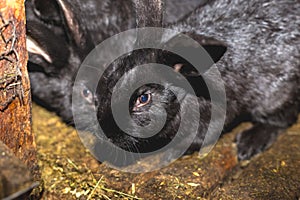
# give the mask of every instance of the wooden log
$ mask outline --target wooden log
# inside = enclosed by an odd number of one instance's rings
[[[0,3],[0,140],[8,146],[16,156],[26,163],[35,176],[38,176],[38,170],[36,156],[36,148],[35,139],[31,129],[31,101],[30,86],[27,68],[27,62],[28,56],[26,48],[26,30],[25,26],[26,22],[25,17],[25,13],[24,0],[2,0]]]

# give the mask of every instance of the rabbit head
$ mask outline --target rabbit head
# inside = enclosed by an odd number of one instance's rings
[[[148,7],[141,2],[130,0],[121,1],[117,0],[103,0],[105,1],[89,0],[85,1],[79,0],[57,0],[51,1],[33,0],[24,2],[26,6],[27,28],[27,44],[29,55],[28,69],[29,69],[32,88],[33,100],[47,108],[56,112],[62,119],[68,123],[73,123],[71,108],[71,96],[74,79],[78,69],[85,57],[94,47],[105,39],[113,35],[125,30],[136,27],[136,16],[145,16],[144,12],[146,8],[154,11],[157,7],[153,4]],[[178,2],[168,2],[170,9],[167,10],[166,16],[175,16]],[[180,7],[183,11],[182,15],[192,9],[190,5]],[[86,95],[82,94],[86,92],[88,85],[78,91],[85,97]],[[152,19],[157,22],[161,19],[157,16]],[[191,4],[195,5],[198,0],[192,0]],[[148,24],[148,20],[143,22]]]
[[[27,31],[27,47],[29,54],[29,59],[28,66],[32,88],[33,100],[38,103],[51,110],[56,112],[66,122],[72,124],[73,120],[71,107],[71,99],[74,79],[76,75],[77,70],[87,54],[94,48],[94,46],[106,38],[123,30],[134,26],[134,13],[130,12],[132,5],[129,1],[97,1],[93,0],[83,1],[78,1],[58,0],[46,2],[42,0],[34,0],[32,1],[26,1]],[[85,97],[85,89],[81,88],[78,93]],[[129,20],[120,21],[125,18]]]

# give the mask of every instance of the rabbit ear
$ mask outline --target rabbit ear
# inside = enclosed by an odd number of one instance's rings
[[[48,52],[40,45],[33,39],[32,39],[29,35],[26,39],[27,50],[29,54],[33,54],[41,56],[46,62],[50,63],[54,62],[53,61]]]
[[[56,25],[60,25],[62,24],[61,15],[60,11],[59,6],[56,1],[50,0],[52,1],[36,0],[32,0],[31,5],[32,5],[32,9],[36,17],[37,17],[47,23],[56,24]],[[30,4],[28,3],[26,2],[26,4]]]
[[[163,0],[134,0],[135,4],[136,15],[137,25],[138,28],[147,27],[160,27],[162,26],[163,14]]]
[[[199,47],[199,43],[205,51],[209,54],[213,62],[216,63],[222,58],[225,53],[227,49],[226,45],[224,43],[212,38],[190,33],[185,33],[185,35],[195,40],[198,44],[196,45],[190,45],[182,44],[182,40],[175,40],[176,36],[168,41],[167,45],[172,48],[178,49],[180,51],[190,52],[190,56],[202,56],[195,54],[200,51],[195,50]],[[175,55],[171,53],[165,53],[163,59],[168,65],[173,67],[176,72],[179,72],[185,76],[198,76],[202,74],[199,72],[186,60],[178,55]],[[203,63],[200,63],[201,68],[206,70],[212,66],[212,62],[207,62],[203,61]]]
[[[162,27],[163,23],[163,0],[133,0],[134,2],[135,7],[136,19],[137,28],[152,27]],[[146,44],[153,42],[148,38],[153,38],[153,35],[148,35],[153,33],[144,32],[142,31],[138,31],[137,36],[136,44],[141,45]]]
[[[75,42],[76,46],[80,47],[80,49],[84,51],[86,50],[90,50],[91,48],[91,41],[89,34],[84,29],[84,24],[80,23],[80,18],[82,14],[80,10],[81,5],[79,5],[74,1],[69,2],[66,0],[57,0],[57,2],[63,14],[64,19],[67,30],[68,31],[66,31],[70,39],[71,39]]]
[[[90,36],[86,28],[86,24],[82,22],[82,18],[84,18],[84,14],[83,9],[84,5],[79,5],[85,3],[72,0],[53,0],[49,1],[39,0],[33,0],[31,1],[26,1],[26,6],[27,12],[26,16],[29,21],[34,21],[44,25],[50,29],[57,35],[61,35],[61,37],[66,37],[64,40],[70,44],[69,47],[76,48],[76,52],[79,57],[83,58],[86,52],[90,51],[93,47],[93,43],[91,41]]]
[[[196,56],[205,56],[207,54],[197,55],[202,49],[199,52],[199,44],[203,47],[210,56],[212,60],[204,59],[202,63],[198,63],[202,70],[200,73],[186,58],[184,58],[171,52],[165,51],[159,55],[163,57],[158,59],[163,60],[163,64],[165,64],[171,67],[177,72],[183,75],[186,80],[191,84],[196,95],[205,99],[210,100],[210,96],[209,91],[205,82],[201,74],[212,67],[214,62],[215,64],[221,60],[227,49],[225,44],[215,39],[202,36],[194,34],[177,35],[171,39],[166,43],[167,49],[176,49],[177,52],[189,52],[189,56],[193,57]],[[186,35],[195,40],[197,43],[190,42],[190,38],[187,43],[184,38]],[[177,37],[182,37],[183,40],[179,38],[179,41]]]
[[[227,47],[225,43],[214,38],[201,35],[194,33],[184,33],[199,43],[207,52],[215,63],[219,61],[223,56],[227,50]]]
[[[27,48],[29,55],[29,62],[36,65],[42,68],[38,70],[41,70],[46,72],[53,73],[58,72],[61,68],[65,66],[69,59],[70,53],[68,47],[64,38],[54,34],[49,28],[42,24],[32,21],[27,21],[27,38],[26,40],[27,44]]]

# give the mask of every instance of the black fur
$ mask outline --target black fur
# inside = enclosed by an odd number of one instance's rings
[[[203,45],[209,45],[214,44],[217,48],[222,47],[215,61],[224,82],[227,96],[227,107],[226,126],[228,127],[237,119],[250,119],[255,124],[252,128],[240,134],[237,138],[238,155],[239,159],[247,159],[262,151],[272,143],[281,130],[286,128],[295,122],[299,110],[300,46],[300,3],[287,0],[256,0],[252,1],[236,0],[210,0],[205,6],[200,6],[182,20],[167,26],[180,32],[187,34]],[[126,134],[115,125],[110,109],[111,94],[113,86],[125,72],[128,81],[135,76],[134,66],[139,64],[153,62],[172,64],[176,63],[176,56],[153,50],[146,49],[128,54],[115,61],[105,73],[98,86],[96,94],[92,94],[92,98],[96,103],[98,121],[104,128],[108,137],[117,145],[130,151],[148,152],[159,148],[170,141],[176,132],[180,119],[178,108],[179,103],[186,105],[192,104],[196,99],[200,105],[201,121],[193,121],[193,113],[191,113],[191,119],[188,123],[191,128],[199,124],[198,136],[193,143],[193,149],[197,149],[203,142],[210,118],[211,101],[206,96],[198,92],[196,97],[178,87],[167,82],[161,86],[153,85],[147,85],[134,92],[129,108],[134,121],[133,128],[147,123],[149,107],[165,108],[168,113],[167,123],[161,132],[149,139],[136,138]],[[85,27],[87,16],[79,19],[81,36],[88,45],[83,45],[71,38],[76,31],[66,35],[66,25],[68,34],[70,28],[63,18],[57,16],[63,13],[54,11],[53,23],[45,24],[59,37],[65,38],[70,56],[66,57],[67,63],[56,76],[52,77],[45,73],[30,73],[33,87],[33,95],[39,98],[49,107],[55,110],[67,121],[72,121],[70,99],[73,77],[86,51],[96,43],[89,45],[93,41],[99,41],[120,31],[136,25],[135,17],[121,28],[115,29],[100,22],[96,28]],[[83,110],[82,121],[86,121],[81,128],[92,131],[98,122],[89,122],[85,115],[94,109],[90,102],[90,96],[88,96],[87,101],[76,108]],[[146,91],[151,93],[157,101],[151,102],[140,110],[133,110],[133,105],[137,98]],[[181,72],[188,80],[195,79],[192,83],[197,89],[197,80],[201,80],[201,74],[194,73],[186,64]],[[185,95],[185,99],[176,99],[169,89],[171,86]],[[78,87],[78,96],[89,88],[88,80]],[[109,19],[113,19],[119,12],[107,12]],[[107,28],[103,34],[97,35],[103,26]],[[156,109],[156,114],[160,116],[160,110]],[[144,25],[149,25],[146,17]],[[151,16],[157,13],[146,12]],[[113,99],[113,101],[122,101],[122,99]],[[75,3],[77,9],[82,7]],[[47,20],[52,17],[47,15]],[[121,27],[120,23],[115,27]],[[114,20],[109,23],[114,24]],[[179,59],[179,64],[183,61]],[[199,91],[203,89],[201,85]],[[85,13],[84,9],[80,12]],[[44,87],[48,84],[49,88]]]
[[[216,64],[221,73],[225,84],[227,97],[227,125],[234,119],[246,114],[250,115],[251,119],[254,123],[254,127],[240,134],[237,139],[238,155],[239,159],[247,159],[256,154],[262,151],[271,144],[281,130],[289,126],[296,121],[299,108],[300,47],[300,3],[283,0],[270,1],[268,0],[260,1],[224,0],[222,1],[212,1],[204,7],[197,10],[180,23],[173,26],[176,29],[188,33],[192,36],[198,35],[215,38],[227,46],[227,51],[221,59]]]
[[[267,148],[274,140],[280,132],[296,121],[299,109],[300,47],[300,4],[286,0],[268,1],[218,0],[220,1],[211,1],[206,5],[197,9],[183,20],[168,27],[189,35],[204,45],[210,44],[211,39],[220,45],[226,45],[226,52],[216,63],[225,85],[227,100],[227,110],[226,123],[227,127],[239,118],[252,120],[254,127],[239,134],[237,138],[238,158],[242,160],[247,159]],[[154,107],[160,105],[168,111],[168,120],[164,128],[154,137],[146,140],[129,136],[115,126],[110,110],[111,88],[124,72],[130,77],[135,77],[134,70],[127,72],[139,63],[159,62],[159,58],[150,56],[156,51],[133,53],[112,64],[114,72],[108,73],[103,86],[99,86],[96,97],[100,102],[98,108],[98,118],[101,125],[108,124],[105,129],[107,135],[114,143],[123,148],[132,151],[150,151],[159,146],[158,142],[168,143],[176,133],[180,118],[173,95],[168,91],[169,83],[165,83],[162,88],[152,85],[146,90],[161,99],[148,105]],[[198,98],[201,114],[206,113],[199,122],[190,121],[190,127],[193,127],[194,123],[201,123],[198,132],[198,138],[193,142],[193,147],[200,147],[207,129],[210,116],[210,101],[199,94]],[[131,110],[132,118],[137,120],[136,124],[144,124],[147,110],[139,112]],[[191,96],[183,91],[189,104],[194,102],[188,100]],[[137,92],[133,95],[133,99],[137,99],[141,93]],[[190,78],[187,72],[185,77]],[[161,112],[157,111],[157,116]]]
[[[130,0],[57,0],[50,1],[42,0],[33,0],[31,1],[26,1],[27,33],[28,37],[44,50],[46,54],[50,57],[52,62],[50,62],[38,53],[29,52],[29,63],[28,65],[30,76],[33,98],[34,101],[55,112],[68,124],[73,124],[71,105],[71,99],[73,83],[78,69],[84,58],[93,48],[105,39],[122,31],[136,27],[136,12],[134,8],[134,1]],[[176,9],[169,9],[165,16],[172,15],[169,13],[174,13],[171,18],[176,19]],[[185,10],[183,5],[180,9],[186,12],[191,9],[188,3]],[[172,5],[178,1],[170,0],[169,5]],[[72,20],[66,18],[68,13],[72,16]],[[190,0],[194,5],[197,0]],[[63,10],[64,5],[67,9]],[[88,86],[84,86],[83,90]],[[80,89],[79,93],[83,92]]]

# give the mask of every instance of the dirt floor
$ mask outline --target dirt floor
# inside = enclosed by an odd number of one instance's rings
[[[81,142],[76,131],[71,127],[66,125],[55,115],[36,105],[33,105],[33,130],[37,137],[38,157],[44,186],[43,199],[168,199],[287,199],[300,200],[300,122],[287,130],[270,149],[249,161],[239,163],[236,158],[236,150],[234,142],[235,135],[242,130],[250,127],[251,123],[244,123],[230,133],[223,136],[211,152],[205,158],[200,159],[197,153],[183,157],[164,168],[160,170],[142,174],[123,173],[95,160]]]

